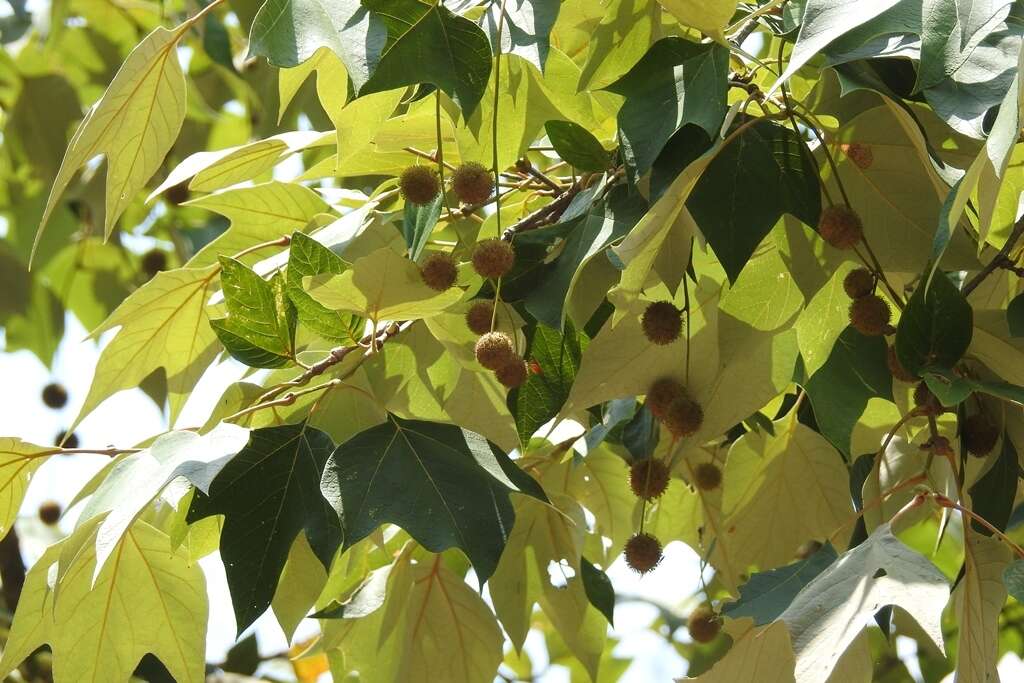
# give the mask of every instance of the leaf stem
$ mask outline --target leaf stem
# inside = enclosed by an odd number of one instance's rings
[[[1024,233],[1024,216],[1016,222],[1012,231],[1003,246],[992,260],[976,275],[964,286],[962,293],[965,298],[972,292],[993,272],[1003,263],[1009,261],[1009,254],[1016,243]]]
[[[987,529],[1012,548],[1015,553],[1024,560],[1024,549],[1016,543],[982,516],[941,494],[933,491],[932,497],[938,505],[960,511],[962,515],[969,516]],[[968,525],[964,523],[965,531]]]

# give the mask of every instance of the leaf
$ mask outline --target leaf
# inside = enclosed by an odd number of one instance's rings
[[[826,680],[840,657],[863,629],[868,619],[883,606],[894,605],[904,610],[917,622],[924,634],[941,652],[943,648],[941,615],[948,598],[948,584],[940,572],[924,557],[906,546],[895,537],[886,523],[881,525],[860,545],[848,551],[807,585],[779,618],[789,628],[796,657],[796,680],[810,682]],[[849,600],[851,595],[859,596],[856,600]]]
[[[1008,330],[1010,335],[1017,338],[1024,337],[1024,292],[1014,297],[1007,306],[1006,315]]]
[[[7,535],[16,519],[30,481],[35,472],[46,460],[48,456],[54,453],[55,449],[36,445],[22,440],[17,437],[0,437],[0,539]]]
[[[614,613],[615,595],[612,583],[606,573],[596,567],[583,556],[580,560],[581,570],[581,576],[586,595],[591,604],[605,616],[610,626],[614,627]]]
[[[817,164],[798,135],[786,128],[767,121],[752,125],[719,151],[697,182],[687,202],[687,206],[732,281],[736,279],[756,248],[782,216],[789,213],[809,225],[816,225],[821,211],[821,200]],[[752,195],[749,189],[757,187],[759,191]],[[731,211],[723,211],[721,207],[732,207]]]
[[[297,231],[292,235],[285,277],[285,288],[288,298],[296,309],[298,321],[322,337],[331,340],[358,341],[363,329],[360,317],[351,314],[331,311],[313,299],[302,287],[303,278],[323,274],[341,274],[347,267],[346,263],[330,249],[313,238]]]
[[[713,139],[717,137],[727,110],[729,51],[717,44],[697,44],[682,38],[670,37],[655,42],[643,57],[626,74],[605,88],[626,98],[618,114],[618,123],[623,156],[634,179],[646,173],[672,135],[689,123],[699,126]]]
[[[295,309],[286,295],[283,275],[275,275],[269,283],[235,258],[221,256],[221,282],[228,311],[227,318],[211,319],[210,324],[232,357],[251,367],[274,368],[289,364],[294,356],[294,340],[296,317]]]
[[[539,428],[558,414],[569,395],[588,340],[585,335],[577,332],[571,322],[567,322],[562,332],[541,323],[536,324],[529,335],[525,355],[530,363],[537,363],[528,373],[525,384],[509,392],[508,405],[514,416],[521,441],[526,444]]]
[[[561,0],[510,0],[503,5],[492,3],[483,18],[484,26],[495,54],[514,54],[520,56],[543,73],[550,48],[550,34],[558,16]],[[499,34],[501,42],[500,50],[496,44]]]
[[[730,651],[707,672],[695,678],[679,679],[683,681],[696,681],[700,683],[732,683],[740,681],[755,681],[766,683],[793,683],[794,655],[790,637],[784,625],[774,622],[766,627],[748,629],[734,643]]]
[[[607,169],[611,161],[611,156],[591,132],[579,125],[570,121],[550,120],[545,125],[545,131],[557,154],[570,165],[582,171],[598,172]]]
[[[343,550],[350,548],[385,523],[397,524],[428,550],[438,552],[458,546],[470,560],[482,585],[493,573],[515,519],[509,492],[524,492],[544,500],[540,487],[501,452],[491,448],[483,437],[450,425],[391,417],[386,423],[368,429],[339,446],[328,459],[320,488],[340,520],[344,538]]]
[[[1011,3],[1006,0],[931,0],[922,6],[922,40],[917,88],[922,89],[937,85],[954,74],[988,33],[1006,18],[1010,11]]]
[[[167,487],[180,477],[205,492],[209,491],[210,484],[224,466],[245,447],[249,437],[249,429],[228,423],[220,423],[215,429],[203,435],[190,431],[174,431],[157,437],[150,447],[128,455],[113,466],[90,498],[79,519],[78,525],[101,515],[105,515],[96,532],[94,579],[98,577],[111,555],[121,543],[124,535],[147,506]]]
[[[599,23],[585,31],[583,47],[587,50],[587,56],[577,89],[596,90],[616,80],[636,63],[661,33],[662,8],[656,3],[646,0],[613,0],[597,8],[605,10]]]
[[[96,523],[81,526],[72,536],[51,546],[29,571],[15,615],[15,621],[0,663],[0,675],[5,677],[40,646],[48,643],[53,653],[53,679],[58,682],[128,680],[145,653],[155,654],[177,682],[204,682],[205,641],[208,612],[206,588],[202,570],[198,565],[189,565],[183,548],[171,552],[168,537],[142,521],[130,527],[94,583],[92,570],[95,558],[90,540]],[[81,546],[57,593],[47,579],[68,544]]]
[[[918,285],[901,315],[895,339],[896,353],[901,364],[911,373],[918,374],[926,367],[949,369],[963,357],[970,345],[973,332],[973,310],[949,278],[943,274],[937,274],[929,286],[924,276]]]
[[[1002,531],[1006,530],[1014,507],[1019,469],[1017,453],[1010,439],[1004,437],[1001,450],[991,468],[970,487],[969,491],[973,511],[983,518],[996,528]],[[985,536],[991,536],[992,532],[975,520],[971,522],[972,531]]]
[[[1003,583],[1002,578],[1012,559],[1011,551],[1000,540],[971,533],[965,540],[964,573],[952,596],[960,634],[957,652],[956,680],[965,683],[980,683],[998,680],[997,667],[999,656],[1000,613],[1006,600],[1007,590]]]
[[[724,605],[722,612],[731,618],[752,617],[755,627],[773,622],[790,605],[797,594],[837,558],[837,554],[830,544],[826,544],[811,556],[798,562],[775,569],[756,573],[739,589],[740,595],[738,600]]]
[[[371,65],[368,81],[356,87],[360,96],[420,83],[432,83],[452,98],[462,111],[463,117],[468,118],[476,108],[486,88],[491,69],[491,48],[487,36],[477,25],[465,18],[453,14],[439,3],[433,4],[417,0],[363,0],[363,5],[387,28],[387,41],[380,53],[367,62]]]
[[[658,0],[658,2],[682,24],[699,30],[720,43],[725,44],[724,30],[735,13],[737,4],[735,0]]]
[[[176,51],[178,42],[189,26],[187,22],[171,31],[159,26],[130,53],[103,95],[81,122],[70,142],[50,193],[33,246],[33,253],[38,245],[44,229],[57,202],[81,167],[98,155],[105,155],[107,165],[104,220],[104,235],[109,238],[118,219],[138,192],[157,170],[177,137],[185,116],[186,108],[185,80]]]
[[[247,446],[222,469],[209,488],[209,495],[197,491],[187,515],[187,522],[192,523],[213,515],[225,515],[220,545],[239,634],[249,627],[270,605],[295,537],[303,530],[311,547],[323,565],[328,567],[342,539],[337,517],[319,492],[319,481],[334,444],[326,434],[301,423],[253,430]]]
[[[351,268],[338,275],[331,276],[319,275],[304,281],[312,298],[329,309],[356,312],[372,320],[411,320],[431,317],[448,309],[462,298],[464,292],[457,286],[439,293],[426,285],[416,264],[398,254],[389,247],[383,247],[355,261]]]
[[[287,640],[291,641],[300,622],[304,619],[315,604],[323,589],[328,576],[324,566],[311,548],[304,532],[300,532],[292,545],[271,604],[275,616]]]
[[[418,260],[427,244],[440,216],[444,196],[444,192],[439,192],[435,199],[424,205],[417,205],[407,201],[404,210],[402,230],[407,245],[409,249],[409,258],[414,261]]]
[[[67,431],[73,431],[82,420],[105,399],[122,390],[135,388],[156,369],[163,368],[166,377],[170,409],[169,422],[173,424],[187,398],[217,351],[217,338],[207,321],[205,306],[213,290],[212,283],[219,270],[215,265],[204,268],[186,268],[161,272],[133,293],[92,333],[93,338],[113,328],[120,328],[101,352],[91,386],[79,414]]]
[[[1005,586],[1009,594],[1019,602],[1024,602],[1024,560],[1020,559],[1015,559],[1004,569],[1002,577]]]
[[[847,274],[856,267],[852,262],[843,262],[838,265],[828,280],[814,295],[798,318],[796,326],[801,355],[807,376],[812,376],[826,364],[839,337],[846,332],[849,322],[849,310],[851,301],[844,288],[843,283]]]

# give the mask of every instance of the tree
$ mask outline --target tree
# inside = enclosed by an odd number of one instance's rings
[[[698,554],[714,578],[665,599],[659,623],[698,681],[911,681],[894,637],[912,638],[925,680],[995,681],[1001,655],[1021,651],[1024,555],[1018,478],[1024,473],[1024,312],[1020,61],[1024,11],[1016,1],[703,0],[218,0],[124,3],[69,0],[35,16],[19,1],[0,25],[4,148],[0,152],[4,302],[0,308],[8,353],[25,348],[50,365],[68,313],[105,341],[80,413],[52,445],[0,437],[0,581],[13,618],[0,669],[28,680],[203,680],[208,602],[199,559],[220,549],[239,635],[270,608],[290,639],[302,619],[318,620],[321,635],[294,667],[301,681],[329,669],[335,680],[513,681],[541,675],[519,651],[531,629],[543,633],[552,663],[570,667],[574,680],[616,681],[629,663],[613,656],[615,587],[605,571],[621,556],[640,575],[658,571],[664,545],[680,540]],[[50,458],[84,452],[110,458],[80,493],[75,527],[25,570],[14,525],[32,474]],[[166,413],[168,430],[139,444],[73,443],[77,426],[111,395],[139,387]],[[178,419],[201,377],[220,362],[248,366],[201,426]],[[217,667],[251,675],[259,656],[246,638]],[[55,383],[41,397],[50,408],[64,406],[69,392]],[[39,515],[49,525],[61,514],[52,504]]]

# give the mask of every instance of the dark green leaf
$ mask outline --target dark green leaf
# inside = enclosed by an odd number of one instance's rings
[[[330,310],[311,297],[301,286],[304,277],[328,273],[341,274],[347,267],[346,263],[327,247],[301,232],[295,232],[292,236],[286,273],[286,289],[288,297],[296,309],[299,322],[326,339],[350,342],[357,341],[362,335],[362,319],[354,314]]]
[[[1006,313],[1009,332],[1013,337],[1024,337],[1024,292],[1014,297],[1008,304]]]
[[[221,279],[228,317],[209,321],[218,337],[233,357],[251,367],[274,368],[286,365],[294,354],[295,309],[286,296],[283,278],[278,273],[269,283],[237,259],[221,256],[220,261],[222,269]]]
[[[614,616],[615,594],[613,586],[606,573],[592,564],[587,558],[581,556],[581,575],[585,592],[589,602],[605,616],[609,624],[614,626]]]
[[[208,496],[197,490],[186,518],[189,524],[214,515],[225,515],[220,544],[239,634],[253,623],[270,604],[293,542],[300,531],[304,531],[315,554],[327,569],[342,538],[337,516],[320,493],[320,480],[334,445],[325,433],[301,423],[253,430],[249,443],[214,479]]]
[[[783,214],[790,213],[808,225],[816,225],[821,209],[817,164],[799,136],[791,130],[768,121],[763,121],[751,126],[721,150],[699,179],[687,202],[688,208],[732,281],[736,278],[757,247]]]
[[[974,484],[969,491],[974,511],[1002,532],[1006,529],[1013,510],[1013,504],[1016,496],[1019,467],[1017,453],[1011,440],[1004,434],[1002,450],[989,471]],[[972,529],[990,537],[992,532],[976,521],[972,521]]]
[[[821,433],[846,456],[850,456],[850,441],[853,428],[865,409],[870,398],[875,397],[892,400],[892,378],[887,365],[887,349],[885,340],[880,337],[867,337],[848,326],[836,341],[826,363],[814,373],[805,386]]]
[[[541,426],[558,414],[569,394],[588,340],[585,336],[577,332],[570,321],[566,321],[563,332],[539,323],[528,331],[527,350],[525,355],[531,366],[526,382],[509,393],[508,404],[514,417],[521,440],[526,443]]]
[[[204,21],[203,40],[203,47],[208,56],[215,62],[235,72],[229,34],[224,24],[216,14],[209,14]]]
[[[631,454],[634,460],[641,460],[651,456],[658,443],[660,435],[660,426],[645,403],[638,409],[633,417],[625,426],[623,430],[623,444]]]
[[[1003,575],[1003,580],[1008,593],[1018,601],[1024,603],[1024,560],[1017,559],[1005,569]]]
[[[543,72],[550,46],[549,36],[559,13],[561,0],[512,0],[505,2],[492,2],[484,18],[484,27],[489,37],[495,53],[516,54],[534,65]],[[499,32],[501,36],[501,48],[499,51],[496,44]],[[501,9],[504,9],[504,19],[501,20]]]
[[[1002,399],[1024,405],[1024,388],[1005,382],[975,380],[967,377],[962,377],[949,370],[926,368],[924,375],[924,379],[935,396],[947,407],[956,405],[964,401],[967,397],[976,392],[988,394]]]
[[[262,661],[258,646],[255,631],[248,636],[230,648],[220,668],[227,672],[249,676],[255,673]]]
[[[482,584],[492,575],[516,517],[508,493],[518,491],[544,499],[540,487],[502,452],[490,446],[483,437],[451,425],[402,419],[393,416],[386,422],[363,432],[338,447],[328,461],[320,488],[341,521],[346,550],[386,522],[400,526],[429,551],[438,552],[457,546],[468,556]]]
[[[973,332],[973,311],[961,293],[944,273],[937,272],[926,287],[927,272],[922,278],[901,316],[895,339],[896,353],[901,364],[911,373],[918,374],[926,367],[949,369],[963,356],[970,344]]]
[[[679,37],[668,37],[655,42],[637,64],[606,89],[627,97],[617,116],[623,155],[632,177],[637,178],[651,168],[660,151],[675,132],[688,123],[699,125],[712,138],[717,136],[727,109],[729,50],[716,43],[695,43]]]
[[[472,114],[484,93],[491,70],[492,54],[487,36],[476,24],[445,9],[441,3],[428,3],[421,0],[363,0],[363,4],[387,27],[387,40],[377,60],[371,60],[370,78],[357,89],[363,95],[421,83],[432,83],[452,98],[460,108],[465,118]]]
[[[785,611],[800,590],[835,561],[838,557],[831,544],[826,544],[811,556],[798,562],[773,570],[755,573],[739,590],[741,595],[737,601],[726,604],[723,608],[723,613],[734,619],[745,617],[753,618],[755,625],[763,625],[773,621]]]
[[[403,235],[409,250],[410,258],[415,261],[419,259],[440,216],[443,199],[443,193],[438,193],[434,200],[424,205],[419,205],[406,201],[403,218]]]
[[[611,162],[611,155],[589,131],[576,123],[565,121],[552,120],[545,123],[545,130],[550,141],[555,150],[562,159],[579,170],[596,172],[608,169]]]

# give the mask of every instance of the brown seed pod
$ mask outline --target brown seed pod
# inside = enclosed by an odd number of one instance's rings
[[[669,468],[660,460],[651,457],[636,461],[630,469],[629,480],[630,486],[634,494],[639,498],[646,500],[650,500],[658,498],[666,491],[670,480]]]
[[[655,536],[645,533],[638,533],[631,537],[625,545],[624,553],[627,564],[633,570],[642,575],[651,571],[662,561],[662,546]]]
[[[859,243],[863,236],[863,227],[859,216],[851,209],[842,205],[832,205],[823,210],[819,220],[818,231],[822,238],[832,246],[839,249],[849,249]]]
[[[889,345],[887,351],[887,362],[890,372],[895,379],[905,382],[915,382],[919,379],[904,367],[899,360],[894,345]]]
[[[685,394],[685,389],[679,382],[672,378],[668,377],[664,377],[657,380],[652,384],[647,393],[645,402],[652,415],[659,419],[663,417],[668,407],[672,401]]]
[[[721,485],[722,479],[722,471],[718,466],[710,462],[704,462],[697,465],[694,471],[694,483],[698,489],[706,491],[716,489]]]
[[[515,356],[514,359],[499,368],[495,372],[495,376],[502,385],[510,389],[521,386],[527,380],[527,367],[525,362],[520,356]]]
[[[698,403],[686,396],[682,396],[673,400],[668,406],[662,419],[667,429],[676,437],[685,437],[696,433],[700,428],[703,422],[703,409]]]
[[[850,323],[857,331],[866,336],[882,336],[889,330],[891,317],[891,310],[886,302],[880,296],[870,294],[852,301],[849,310],[849,317]]]
[[[444,291],[450,288],[455,283],[458,274],[456,262],[449,254],[442,252],[435,252],[428,255],[420,265],[420,271],[423,282],[429,287],[437,291]]]
[[[440,191],[440,183],[436,171],[430,167],[415,165],[405,168],[399,178],[399,186],[401,194],[408,202],[419,205],[426,205],[435,199]]]
[[[491,370],[497,370],[510,363],[517,358],[513,346],[511,338],[503,332],[489,332],[480,337],[475,346],[475,355],[478,362],[485,368]]]
[[[70,449],[76,449],[79,445],[79,440],[75,432],[68,435],[66,431],[61,431],[57,433],[54,442],[54,446],[61,446],[63,442],[63,448]]]
[[[468,328],[475,334],[480,335],[485,334],[491,330],[491,325],[494,314],[494,306],[492,302],[488,300],[482,300],[474,302],[467,312],[465,317]]]
[[[60,504],[54,501],[48,501],[41,504],[38,510],[38,516],[43,523],[49,526],[56,524],[59,520],[62,513],[62,509]]]
[[[913,393],[913,399],[916,407],[920,410],[921,414],[928,415],[938,415],[942,413],[944,409],[940,401],[931,391],[925,382],[922,381],[917,384]]]
[[[660,345],[666,345],[678,339],[681,333],[683,323],[681,311],[668,301],[657,301],[648,305],[642,314],[641,325],[647,339],[653,343]]]
[[[493,176],[487,168],[477,162],[468,162],[461,165],[452,173],[452,188],[459,199],[464,204],[481,204],[489,198],[493,189]]]
[[[48,407],[55,410],[63,408],[67,404],[68,398],[68,394],[64,386],[58,383],[50,383],[45,386],[42,391],[41,398],[44,404]]]
[[[955,454],[951,444],[948,438],[943,436],[935,436],[930,442],[929,447],[936,456],[943,457],[949,457]]]
[[[843,284],[844,290],[851,299],[856,299],[871,294],[875,284],[874,277],[868,269],[864,268],[858,268],[849,272],[844,279]]]
[[[141,261],[143,271],[150,279],[158,273],[167,269],[167,256],[165,252],[155,248],[148,251],[142,256]]]
[[[482,277],[496,279],[508,273],[515,263],[515,252],[509,243],[497,238],[491,238],[478,243],[472,255],[472,263],[475,271]]]
[[[190,193],[187,182],[183,182],[167,189],[164,193],[165,200],[174,205],[179,205],[189,200]]]
[[[799,560],[804,560],[814,554],[820,549],[822,548],[822,543],[816,540],[811,540],[802,544],[797,550],[795,556]]]
[[[961,432],[966,449],[969,454],[978,457],[983,457],[991,453],[995,447],[999,437],[999,432],[997,427],[988,416],[983,413],[976,413],[967,417],[960,426]]]
[[[710,606],[702,605],[693,610],[687,620],[687,627],[691,638],[698,643],[707,643],[715,639],[719,634],[721,627],[721,623],[718,617]]]

